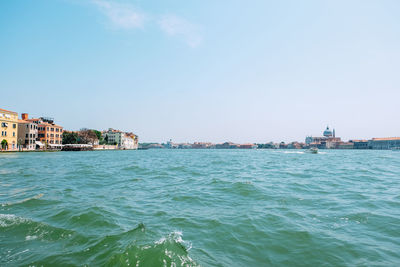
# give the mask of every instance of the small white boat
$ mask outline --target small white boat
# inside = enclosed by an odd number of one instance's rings
[[[309,153],[316,154],[318,153],[318,148],[314,147],[313,147],[309,149]]]

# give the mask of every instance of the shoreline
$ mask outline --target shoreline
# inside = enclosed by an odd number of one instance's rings
[[[168,150],[178,151],[196,150],[196,151],[200,150],[204,150],[235,151],[261,150],[282,151],[306,151],[309,149],[291,149],[283,148],[285,149],[276,148],[278,149],[268,148],[246,149],[242,148],[230,149],[223,149],[209,148],[201,149],[197,148],[175,149],[168,149],[162,148],[164,149],[104,149],[82,150],[38,150],[16,151],[0,151],[0,155],[2,153],[44,153],[67,152],[84,152],[89,151],[87,152],[102,151],[141,151],[156,150],[154,151],[161,150],[163,151]],[[321,151],[398,151],[391,149],[357,149],[351,148],[353,149],[321,149]]]

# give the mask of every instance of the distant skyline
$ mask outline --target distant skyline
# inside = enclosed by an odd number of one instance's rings
[[[196,141],[249,143],[303,141],[307,135],[320,136],[327,125],[336,130],[336,135],[344,140],[394,136],[400,136],[400,15],[400,1],[394,0],[322,1],[318,0],[292,1],[204,1],[79,0],[46,0],[30,1],[0,1],[0,107],[32,116],[49,116],[69,131],[84,128],[104,129],[113,128],[138,133],[141,142],[192,142]]]

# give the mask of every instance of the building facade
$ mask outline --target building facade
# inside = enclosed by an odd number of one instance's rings
[[[139,139],[138,136],[133,133],[125,133],[126,143],[129,146],[126,146],[126,149],[138,149],[138,143]]]
[[[102,135],[104,140],[106,140],[107,143],[111,145],[116,145],[120,149],[138,149],[138,136],[132,133],[125,133],[121,131],[110,128],[106,131],[103,131]]]
[[[45,117],[41,117],[37,119],[28,119],[27,121],[34,123],[38,126],[38,141],[43,144],[46,145],[51,148],[61,148],[62,144],[62,139],[63,127],[55,124],[54,119]],[[28,114],[25,115],[28,116]]]
[[[28,121],[28,114],[22,112],[21,117],[22,115],[22,120],[18,120],[18,142],[20,146],[21,149],[30,150],[35,150],[36,148],[36,143],[38,136],[38,125],[32,122]]]
[[[0,149],[4,151],[17,151],[18,149],[18,113],[11,111],[0,109],[0,127],[1,131],[0,144]]]
[[[334,128],[332,132],[329,127],[328,125],[327,127],[324,131],[322,137],[316,137],[308,136],[306,137],[305,142],[306,146],[311,147],[316,147],[320,149],[332,149],[337,148],[344,142],[342,142],[340,137],[336,137],[335,134],[335,130]]]
[[[350,142],[354,143],[354,149],[369,149],[368,142],[368,140],[350,140]]]
[[[383,150],[396,149],[400,149],[400,137],[390,137],[388,138],[373,138],[373,139],[368,141],[368,144],[369,148],[374,149]]]

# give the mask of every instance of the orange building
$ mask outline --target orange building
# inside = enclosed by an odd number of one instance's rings
[[[55,124],[53,119],[51,118],[41,117],[37,119],[27,119],[25,120],[30,121],[37,124],[38,126],[38,140],[44,144],[46,144],[50,146],[51,147],[55,146],[54,147],[62,145],[62,139],[63,127]],[[26,117],[28,117],[28,114],[26,114]]]

